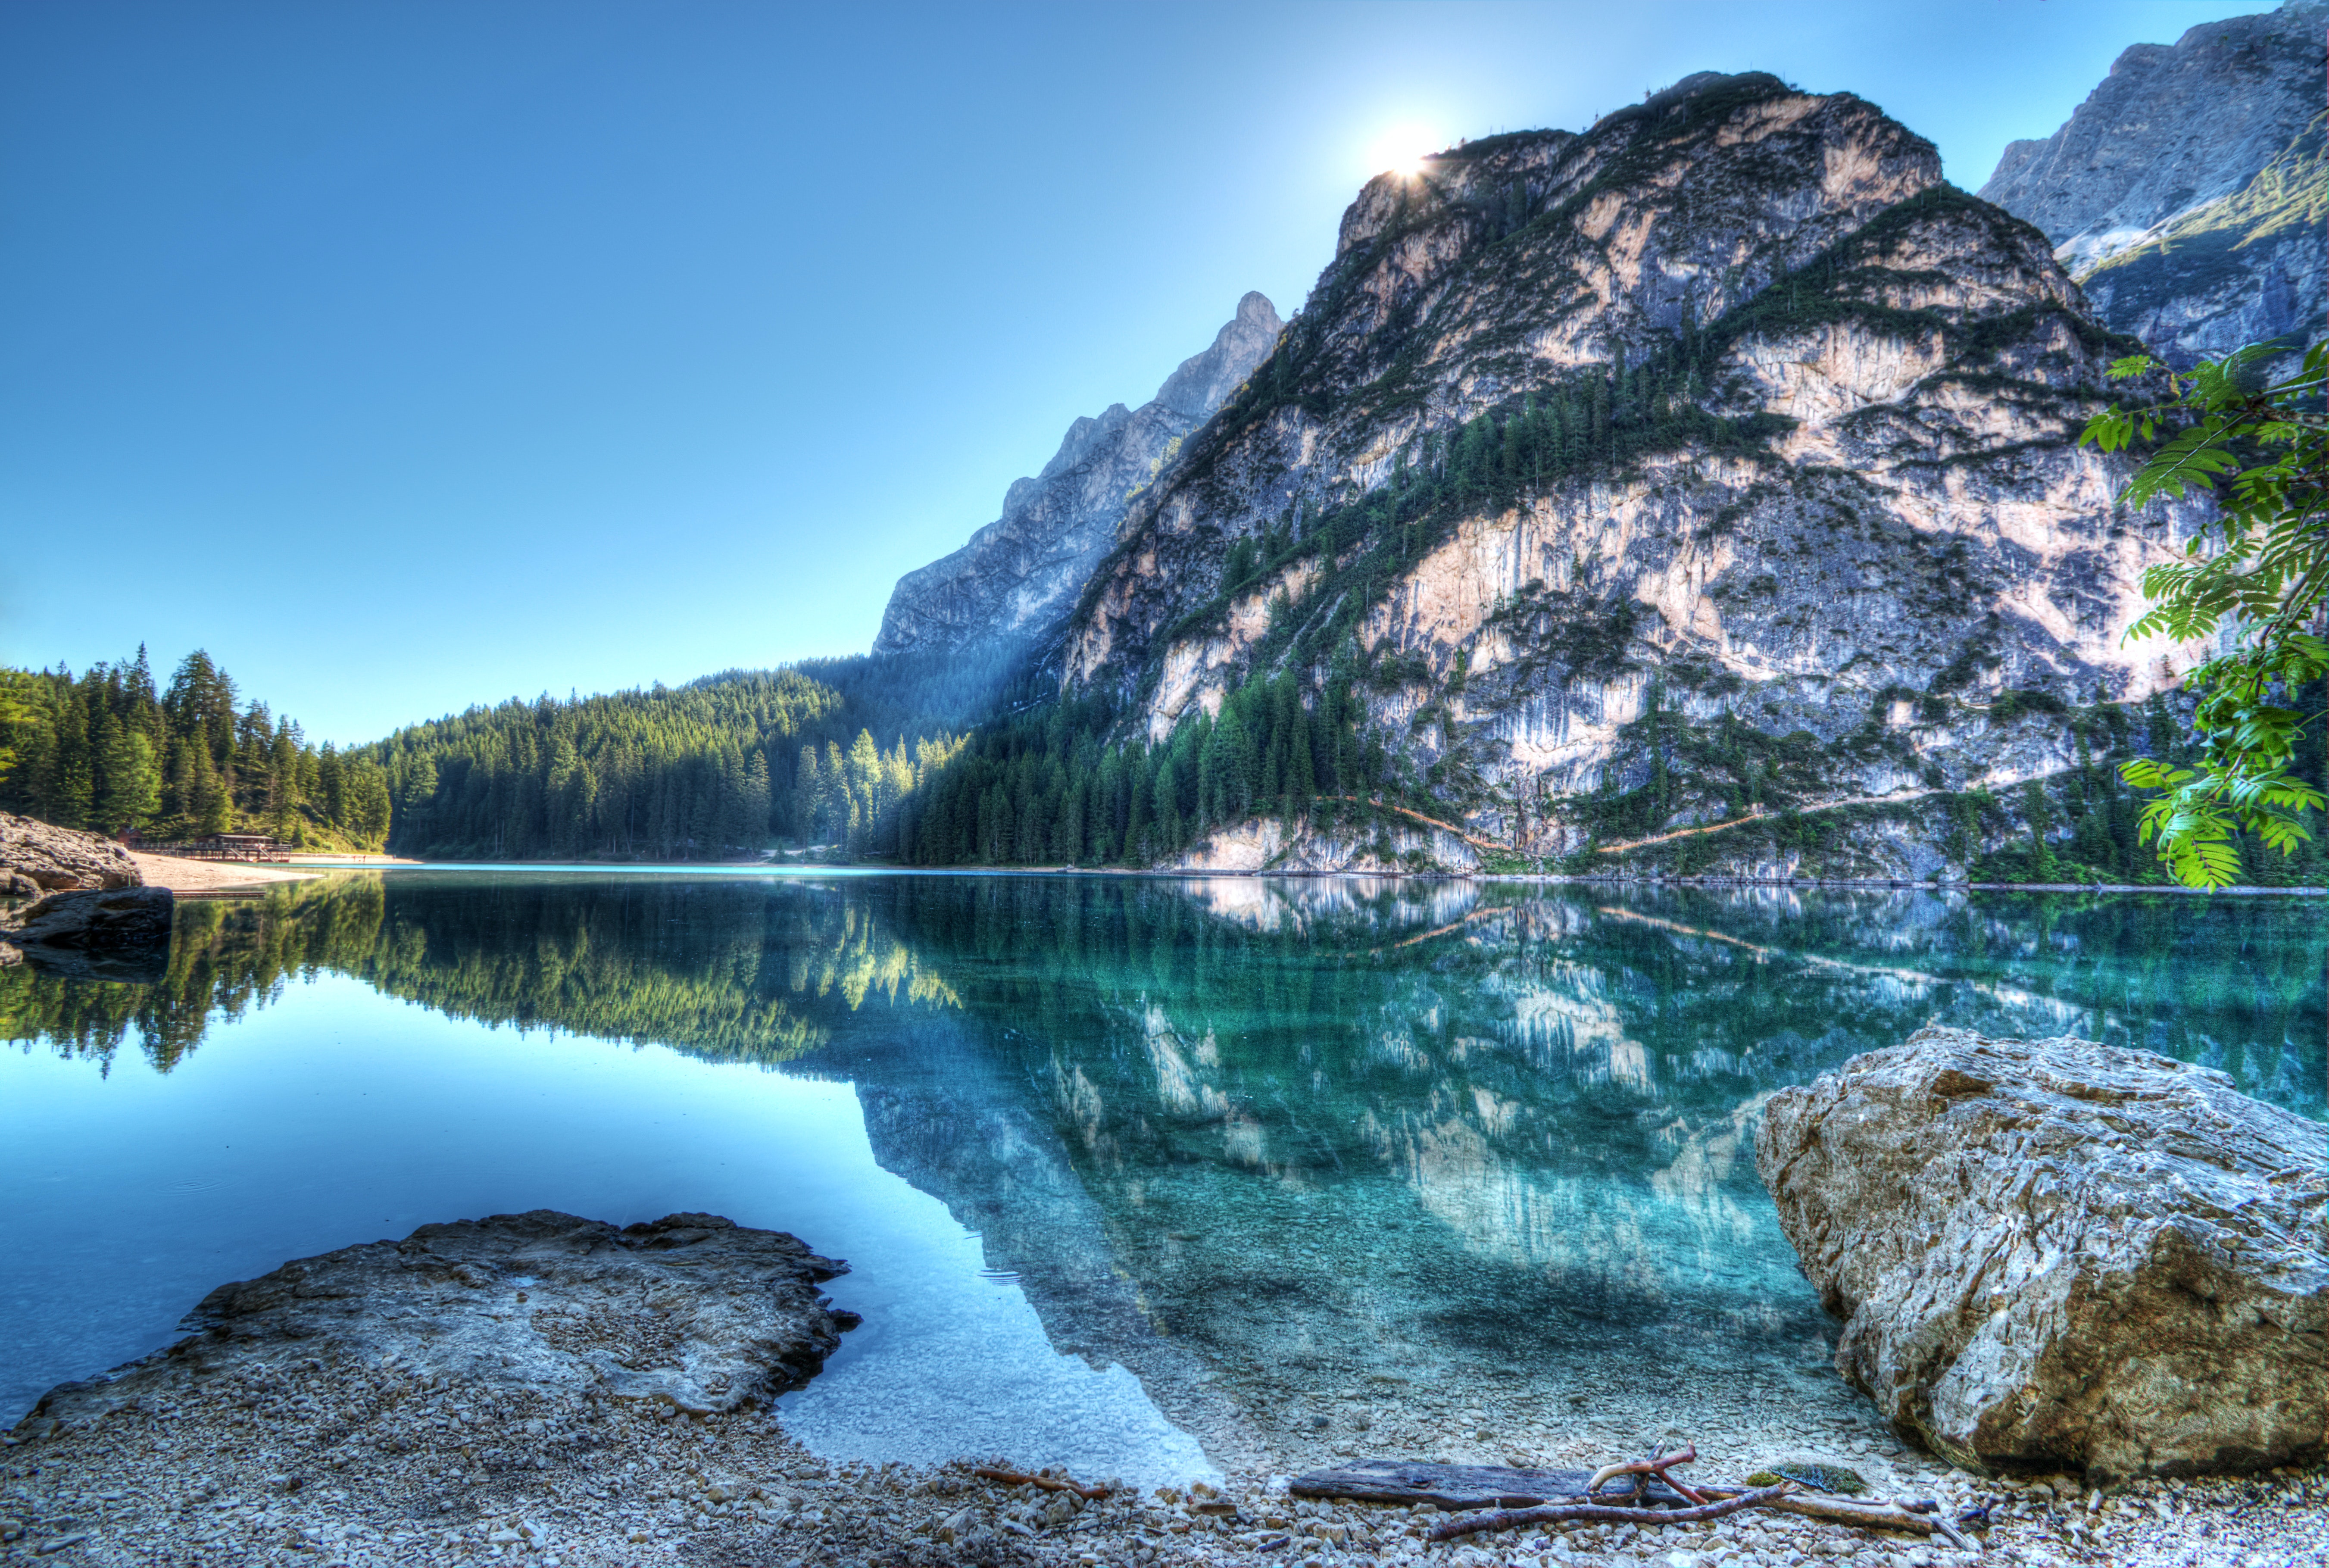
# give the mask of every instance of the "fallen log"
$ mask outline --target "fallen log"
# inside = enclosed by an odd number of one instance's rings
[[[1801,1489],[1796,1482],[1754,1488],[1732,1483],[1699,1482],[1678,1491],[1664,1469],[1687,1460],[1681,1453],[1605,1466],[1598,1472],[1370,1459],[1305,1474],[1288,1483],[1292,1496],[1411,1506],[1426,1503],[1468,1516],[1437,1525],[1430,1537],[1438,1541],[1481,1530],[1516,1528],[1530,1523],[1595,1522],[1664,1525],[1716,1517],[1746,1507],[1763,1507],[1834,1524],[1944,1536],[1965,1549],[1974,1545],[1927,1503],[1858,1502]]]
[[[1924,1535],[1941,1534],[1961,1547],[1969,1545],[1965,1537],[1933,1513],[1924,1512],[1923,1508],[1891,1503],[1872,1505],[1851,1502],[1830,1496],[1796,1492],[1773,1504],[1774,1507],[1820,1520],[1866,1528],[1886,1528]]]
[[[1345,1497],[1359,1501],[1412,1506],[1428,1503],[1446,1509],[1513,1508],[1587,1497],[1593,1472],[1583,1469],[1527,1469],[1504,1467],[1441,1465],[1414,1461],[1367,1460],[1297,1476],[1288,1485],[1294,1496],[1315,1498]],[[1647,1482],[1640,1500],[1659,1504],[1689,1501],[1659,1478]],[[1600,1490],[1599,1495],[1635,1500],[1631,1488],[1621,1486]]]

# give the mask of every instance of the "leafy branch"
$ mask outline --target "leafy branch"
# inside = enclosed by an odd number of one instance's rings
[[[2197,887],[2227,886],[2240,871],[2233,834],[2242,828],[2287,855],[2310,837],[2300,814],[2324,807],[2323,791],[2293,773],[2304,732],[2322,715],[2287,705],[2297,692],[2329,674],[2329,644],[2320,634],[2324,592],[2329,592],[2329,425],[2322,398],[2329,379],[2329,345],[2315,345],[2293,377],[2270,384],[2267,368],[2277,350],[2254,345],[2178,377],[2149,355],[2128,356],[2110,367],[2114,380],[2164,377],[2165,397],[2140,408],[2111,408],[2091,420],[2080,439],[2109,453],[2166,436],[2125,489],[2121,502],[2134,507],[2198,493],[2215,498],[2214,513],[2190,542],[2184,560],[2149,568],[2142,582],[2152,607],[2126,630],[2127,640],[2162,635],[2182,643],[2218,638],[2220,651],[2186,675],[2197,702],[2192,726],[2202,742],[2197,769],[2143,759],[2121,765],[2129,786],[2161,792],[2145,808],[2138,831],[2180,883]]]

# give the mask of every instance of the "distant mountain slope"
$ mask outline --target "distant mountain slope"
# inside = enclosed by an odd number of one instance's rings
[[[2107,392],[2103,367],[2130,345],[2101,328],[2036,230],[1942,183],[1934,148],[1864,101],[1752,76],[1693,78],[1589,129],[1504,135],[1438,156],[1419,178],[1372,181],[1344,215],[1337,254],[1274,354],[1134,507],[1067,630],[1066,693],[1122,711],[1117,732],[1157,743],[1212,726],[1174,785],[1195,863],[1347,864],[1355,845],[1253,834],[1235,808],[1330,774],[1352,795],[1351,758],[1381,758],[1364,789],[1390,790],[1472,836],[1432,853],[1557,855],[1781,804],[1802,809],[1873,797],[1902,802],[1899,821],[1853,845],[1859,874],[1927,874],[1966,856],[1912,801],[2052,775],[2125,739],[2124,704],[2172,684],[2177,649],[2120,643],[2143,602],[2138,578],[2192,524],[2179,513],[2119,516],[2110,500],[2128,469],[2075,439]],[[1803,848],[1756,834],[1718,842],[1764,855],[1739,867],[1798,864]],[[1316,740],[1326,715],[1356,724],[1355,743]]]
[[[2322,233],[2329,186],[2324,153],[2324,39],[2329,0],[2290,0],[2274,12],[2193,26],[2174,45],[2137,44],[2122,52],[2105,80],[2051,138],[2010,143],[1981,195],[2042,229],[2107,325],[2141,338],[2178,365],[2272,337],[2319,338],[2329,294],[2329,252]]]
[[[1152,482],[1185,436],[1208,418],[1271,350],[1283,326],[1270,300],[1249,291],[1208,349],[1181,364],[1149,402],[1134,411],[1114,404],[1096,418],[1078,419],[1041,475],[1012,485],[998,520],[978,530],[963,548],[900,579],[872,649],[877,654],[945,651],[1032,636],[1050,627],[1072,605],[1092,567],[1111,545],[1129,497]]]

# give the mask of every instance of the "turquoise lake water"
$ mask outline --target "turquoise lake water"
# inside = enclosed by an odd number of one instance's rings
[[[2007,1035],[2085,1034],[2220,1066],[2249,1092],[2317,1119],[2324,1115],[2324,906],[2315,900],[1759,890],[1734,893],[1485,883],[459,868],[357,874],[182,908],[168,974],[133,987],[0,970],[1,1241],[13,1265],[0,1289],[0,1422],[52,1385],[147,1352],[216,1283],[433,1221],[546,1206],[622,1223],[691,1209],[792,1232],[853,1267],[833,1292],[868,1320],[781,1419],[833,1457],[923,1459],[975,1452],[1156,1480],[1429,1439],[1458,1459],[1498,1454],[1493,1434],[1587,1407],[1618,1431],[1707,1412],[1734,1422],[1760,1411],[1860,1420],[1823,1367],[1830,1334],[1754,1176],[1751,1131],[1762,1097],[1937,1020]]]

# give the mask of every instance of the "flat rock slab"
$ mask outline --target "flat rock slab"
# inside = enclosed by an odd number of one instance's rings
[[[480,1387],[520,1385],[537,1390],[600,1391],[618,1399],[660,1401],[693,1414],[731,1411],[806,1384],[857,1318],[830,1309],[817,1288],[847,1266],[816,1255],[792,1234],[740,1227],[721,1217],[685,1213],[624,1228],[546,1210],[420,1227],[402,1242],[379,1241],[286,1264],[259,1279],[222,1286],[203,1299],[183,1326],[196,1331],[169,1348],[91,1381],[61,1384],[43,1397],[26,1423],[74,1423],[152,1395],[172,1403],[260,1363],[304,1361],[322,1354]]]
[[[2322,1230],[2329,1201],[2329,1129],[2239,1093],[2226,1074],[2151,1053],[2070,1038],[2025,1042],[1929,1026],[1899,1047],[1853,1057],[1836,1072],[1771,1097],[1757,1138],[1757,1165],[1806,1275],[1843,1325],[1835,1364],[1903,1431],[1966,1466],[2084,1469],[2099,1478],[2249,1469],[2319,1459],[2329,1385],[2329,1263]]]

